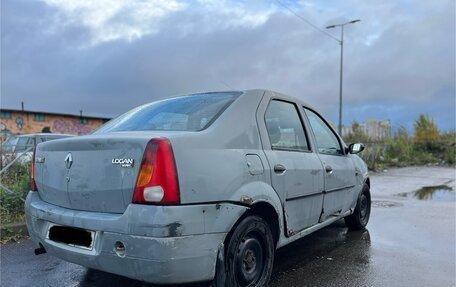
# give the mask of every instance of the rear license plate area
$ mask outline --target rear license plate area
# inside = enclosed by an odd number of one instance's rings
[[[81,248],[89,250],[92,250],[95,232],[83,229],[66,226],[56,225],[50,225],[48,232],[48,239],[57,243],[69,245],[75,247]]]

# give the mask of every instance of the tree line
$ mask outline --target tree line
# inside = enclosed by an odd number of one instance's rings
[[[366,143],[366,149],[361,155],[368,164],[371,169],[377,169],[389,166],[428,165],[455,165],[456,159],[456,132],[440,132],[433,118],[422,113],[414,122],[413,127],[414,135],[410,135],[405,127],[401,126],[392,137],[380,140],[371,139],[364,131],[358,123],[354,122],[352,126],[352,132],[343,139],[348,143],[357,142]]]

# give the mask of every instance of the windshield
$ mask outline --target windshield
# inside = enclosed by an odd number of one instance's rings
[[[98,129],[93,133],[101,133],[121,131],[199,131],[208,127],[242,92],[224,92],[222,93],[209,93],[186,96],[165,100],[155,102],[138,107],[110,121]]]

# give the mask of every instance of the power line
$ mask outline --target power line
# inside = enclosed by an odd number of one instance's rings
[[[300,15],[280,1],[279,0],[275,0],[276,2],[284,8],[291,12],[294,15],[315,29],[329,37],[335,40],[340,43],[340,40],[330,34],[324,30],[320,28],[311,22]]]
[[[221,83],[228,88],[232,90],[236,90],[234,89],[224,81],[221,79],[219,79],[220,83]]]

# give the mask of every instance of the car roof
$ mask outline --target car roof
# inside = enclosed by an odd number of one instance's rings
[[[241,93],[240,97],[244,96],[248,96],[250,94],[255,93],[262,92],[263,96],[267,92],[275,94],[278,97],[291,101],[298,103],[302,105],[310,108],[313,109],[313,107],[306,102],[299,98],[287,95],[273,90],[265,89],[248,89],[246,90],[223,90],[217,91],[203,92],[199,92],[188,94],[182,94],[175,96],[177,97],[186,96],[199,95],[206,94],[210,96],[211,94],[224,93]]]
[[[252,90],[248,90],[242,91],[246,94],[250,93],[248,92],[253,92],[262,91],[265,93],[267,92],[272,93],[277,97],[282,99],[291,101],[311,109],[311,110],[315,110],[314,107],[303,100],[299,98],[271,90],[267,89],[250,89]]]

